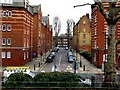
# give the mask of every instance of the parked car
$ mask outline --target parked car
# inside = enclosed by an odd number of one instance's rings
[[[36,73],[35,73],[29,70],[31,69],[28,67],[6,67],[4,71],[3,69],[3,78],[2,82],[3,84],[7,81],[9,76],[14,73],[18,73],[23,72],[24,74],[28,74],[29,75],[33,78],[35,77]]]
[[[68,58],[69,56],[73,56],[73,53],[72,52],[68,52],[67,54]]]
[[[68,50],[68,47],[65,47],[66,50]]]
[[[75,57],[73,56],[69,56],[68,58],[68,62],[74,62],[75,61]]]
[[[52,62],[53,61],[53,57],[52,56],[48,56],[47,58],[47,62]]]
[[[55,52],[51,52],[51,54],[55,56]]]
[[[60,47],[55,47],[54,50],[56,52],[58,52],[59,48]]]
[[[55,56],[52,54],[49,55],[49,57],[52,57],[53,60]]]

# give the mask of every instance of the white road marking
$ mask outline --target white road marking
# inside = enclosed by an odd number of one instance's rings
[[[52,66],[52,72],[54,72],[54,66]]]
[[[71,70],[73,69],[69,66],[65,69],[70,70]]]
[[[59,64],[60,66],[62,55],[60,57]]]
[[[45,70],[40,71],[43,72],[45,72]]]

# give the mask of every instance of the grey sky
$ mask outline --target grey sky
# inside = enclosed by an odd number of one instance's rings
[[[61,24],[62,28],[61,26],[61,32],[59,33],[66,33],[66,25],[67,25],[66,23],[67,19],[73,19],[75,22],[76,24],[77,22],[80,18],[81,17],[87,13],[91,14],[91,6],[87,6],[89,5],[81,7],[73,8],[74,5],[79,5],[87,3],[92,3],[93,5],[94,1],[92,0],[29,0],[31,6],[32,5],[37,5],[41,4],[42,14],[43,16],[47,16],[48,13],[50,16],[50,22],[51,26],[53,23],[53,19],[56,15],[57,16],[60,18]]]

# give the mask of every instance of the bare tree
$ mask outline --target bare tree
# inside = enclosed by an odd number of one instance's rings
[[[53,22],[53,26],[55,33],[55,46],[57,46],[58,35],[59,35],[61,28],[61,22],[59,18],[60,17],[55,16],[57,17],[54,17]]]
[[[117,22],[120,18],[120,16],[118,14],[120,11],[120,7],[119,7],[115,4],[118,2],[113,2],[116,0],[106,0],[106,1],[110,1],[112,2],[108,2],[109,6],[108,9],[109,7],[109,14],[107,14],[104,8],[104,6],[102,2],[102,0],[95,0],[93,1],[97,1],[93,6],[97,7],[98,8],[99,8],[101,14],[103,15],[109,26],[108,42],[108,48],[107,63],[105,69],[105,76],[102,86],[105,87],[111,87],[115,88],[118,87],[118,84],[116,80],[116,70],[115,72],[116,66],[116,59],[115,61],[116,53],[116,46],[120,43],[120,39],[116,40],[115,39],[115,33],[116,31],[115,26]],[[80,6],[89,5],[90,5],[88,2],[87,4],[82,5],[78,5],[74,7]],[[105,2],[105,0],[103,1]]]
[[[70,36],[72,32],[71,33],[72,26],[74,21],[69,19],[67,21],[67,30],[66,28],[68,42],[68,48],[69,46]]]

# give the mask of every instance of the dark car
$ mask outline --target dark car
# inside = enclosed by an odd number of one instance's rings
[[[68,62],[74,62],[75,61],[75,57],[73,56],[69,56],[68,58]]]
[[[47,62],[52,62],[53,60],[54,59],[50,56],[47,57]]]
[[[55,55],[51,54],[48,56],[53,58],[51,59],[54,59]]]

